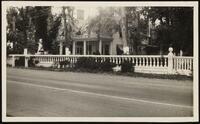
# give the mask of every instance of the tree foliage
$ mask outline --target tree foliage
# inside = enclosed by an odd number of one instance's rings
[[[41,38],[43,39],[43,44],[44,50],[48,51],[53,54],[54,46],[54,42],[58,33],[58,29],[60,24],[61,17],[59,16],[54,17],[51,13],[51,7],[47,6],[46,7],[38,6],[33,7],[29,6],[25,6],[27,7],[16,8],[18,7],[11,7],[7,9],[7,24],[8,22],[7,29],[7,40],[8,42],[12,42],[14,45],[13,49],[8,49],[8,53],[18,53],[22,54],[24,48],[28,48],[28,51],[33,54],[37,51],[38,40]]]
[[[127,31],[129,46],[132,47],[132,50],[130,54],[140,54],[140,46],[142,45],[142,41],[145,40],[150,40],[146,38],[150,37],[148,35],[148,26],[149,28],[148,21],[149,21],[148,18],[145,17],[142,12],[143,8],[144,7],[126,7],[126,11],[127,25]],[[141,18],[142,17],[144,18]]]
[[[161,51],[168,53],[168,49],[171,44],[177,54],[182,49],[185,55],[193,55],[193,7],[140,7],[138,11],[138,7],[126,7],[126,22],[128,38],[129,45],[133,46],[137,53],[138,46],[141,45],[141,41],[147,34],[148,30],[148,20],[150,19],[155,27],[156,37],[154,46],[155,45],[159,46]],[[23,53],[23,48],[28,48],[28,52],[35,53],[37,48],[38,39],[43,38],[43,43],[44,49],[52,53],[58,53],[58,44],[57,37],[65,31],[66,35],[65,37],[66,41],[71,42],[72,38],[72,33],[77,32],[76,21],[73,15],[73,7],[66,7],[66,27],[63,28],[62,21],[63,15],[61,14],[55,15],[57,16],[51,14],[51,6],[36,6],[34,7],[28,6],[20,8],[12,7],[7,8],[7,41],[13,43],[13,49],[8,49],[8,53]],[[112,35],[113,29],[120,32],[121,28],[120,20],[121,12],[118,7],[113,7],[101,8],[100,6],[98,15],[90,20],[87,26],[87,32],[95,32],[99,38],[101,34]],[[78,34],[84,33],[80,27]],[[142,14],[143,18],[139,18]],[[68,46],[68,43],[64,44]]]
[[[35,31],[34,22],[30,17],[33,16],[32,10],[33,12],[33,7],[26,6],[28,7],[17,8],[11,7],[7,9],[7,24],[8,22],[7,29],[7,40],[8,42],[12,42],[14,47],[13,47],[12,51],[7,50],[9,51],[7,52],[18,53],[23,53],[23,49],[26,48],[28,48],[30,53],[34,51],[35,40],[33,39],[35,38],[34,31]]]
[[[69,49],[69,46],[72,42],[72,34],[74,33],[76,26],[75,24],[76,20],[73,15],[74,13],[74,8],[70,6],[68,6],[67,8],[66,6],[67,13],[65,14],[66,18],[66,23],[65,27],[66,25],[65,31],[66,29],[66,37],[65,35],[66,38],[65,39],[66,41],[64,45],[66,45]]]
[[[171,43],[176,53],[180,52],[179,51],[179,50],[183,50],[185,55],[193,55],[193,8],[191,7],[148,7],[143,10],[143,13],[152,20],[153,24],[154,23],[159,20],[160,24],[161,25],[157,26],[156,30],[158,34],[157,43],[160,44],[161,51],[162,50],[166,52]]]
[[[109,7],[107,8],[99,8],[99,12],[97,16],[96,17],[91,19],[87,28],[89,32],[94,32],[98,35],[103,34],[112,35],[113,28],[114,29],[118,28],[118,25],[119,27],[117,20],[116,22],[116,17],[114,17],[114,13],[116,13],[116,8]]]
[[[59,53],[58,48],[58,41],[57,43],[56,39],[58,35],[59,28],[61,24],[61,15],[55,15],[57,16],[50,15],[48,19],[48,23],[47,32],[48,40],[50,44],[49,43],[50,48],[49,49],[49,53],[56,54],[58,54]]]
[[[53,43],[58,47],[60,47],[59,50],[60,53],[63,54],[63,48],[68,47],[70,50],[71,48],[72,40],[72,36],[75,31],[74,32],[75,28],[75,23],[76,21],[73,15],[74,13],[74,8],[71,6],[66,6],[68,7],[63,7],[61,8],[62,12],[60,14],[60,24],[58,26],[58,31],[56,41]]]
[[[51,44],[50,40],[48,40],[47,27],[48,25],[47,20],[50,14],[50,7],[46,6],[47,7],[41,6],[36,6],[34,10],[35,10],[35,22],[36,32],[35,34],[37,43],[39,39],[42,39],[43,41],[43,46],[45,51],[50,50]]]

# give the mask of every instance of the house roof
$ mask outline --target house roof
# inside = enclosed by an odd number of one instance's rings
[[[72,37],[73,41],[98,41],[98,37],[96,36],[90,36],[84,35],[86,36],[82,35],[79,35],[81,36],[74,36]],[[114,39],[110,36],[102,35],[100,35],[100,40],[105,41],[111,41]]]

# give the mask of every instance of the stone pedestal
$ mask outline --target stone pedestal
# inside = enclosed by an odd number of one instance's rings
[[[28,52],[27,48],[24,49],[25,61],[25,68],[27,68],[28,67],[28,63],[29,57],[27,56]]]
[[[12,56],[12,67],[15,67],[15,58],[16,60],[15,56]]]

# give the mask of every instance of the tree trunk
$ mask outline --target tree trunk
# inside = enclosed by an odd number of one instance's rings
[[[126,11],[124,7],[122,7],[121,12],[122,16],[121,14],[122,17],[121,24],[120,28],[121,26],[122,36],[123,47],[127,47],[127,36],[126,32],[127,34],[126,29],[127,31],[126,24]]]
[[[16,21],[15,15],[14,17],[13,15],[12,23],[13,31],[15,31],[16,27],[15,25]]]
[[[64,33],[64,42],[65,42],[68,43],[66,42],[67,40],[66,26],[66,16],[65,12],[66,8],[64,7],[63,6],[62,13],[63,21],[64,31],[63,29]],[[59,46],[60,47],[59,50],[60,55],[64,54],[63,53],[63,40],[61,40]],[[67,44],[66,44],[68,48],[69,48],[68,44]]]

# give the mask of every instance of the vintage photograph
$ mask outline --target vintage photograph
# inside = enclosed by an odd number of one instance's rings
[[[174,121],[187,122],[198,121],[198,55],[198,2],[97,2],[73,2],[15,1],[4,1],[2,11],[2,48],[4,55],[2,60],[4,80],[2,84],[3,98],[2,111],[4,121],[42,121],[55,121],[126,121],[130,122],[157,121]]]

